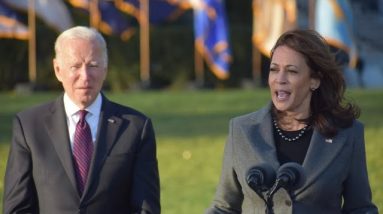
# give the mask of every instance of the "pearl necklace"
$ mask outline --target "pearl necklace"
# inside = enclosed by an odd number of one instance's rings
[[[307,129],[308,125],[307,125],[302,129],[301,130],[298,135],[298,136],[291,138],[285,136],[282,132],[280,128],[279,128],[277,123],[275,119],[273,119],[273,123],[275,127],[277,132],[283,140],[290,142],[291,142],[295,141],[299,139],[303,136]]]

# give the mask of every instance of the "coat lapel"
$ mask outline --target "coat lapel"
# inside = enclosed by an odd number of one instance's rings
[[[271,106],[270,102],[269,105],[261,110],[259,115],[253,115],[252,119],[255,123],[252,128],[250,132],[256,134],[252,138],[254,139],[248,142],[252,142],[256,145],[254,150],[256,154],[262,161],[267,163],[271,165],[277,171],[280,165],[278,161],[276,148],[275,146],[271,118],[270,110]]]
[[[82,201],[88,195],[94,195],[91,191],[95,191],[96,188],[91,188],[93,184],[98,183],[98,175],[105,160],[110,151],[115,144],[118,138],[119,131],[123,124],[123,120],[117,116],[118,113],[116,108],[114,108],[112,103],[103,95],[103,100],[100,115],[97,138],[95,145],[95,152],[94,152],[88,176],[88,180],[84,190]]]
[[[72,154],[70,146],[70,142],[69,138],[65,112],[64,107],[63,101],[63,97],[61,95],[56,101],[50,111],[47,115],[45,119],[46,123],[46,129],[47,129],[53,145],[65,171],[73,187],[77,191],[77,185],[75,176],[75,172],[73,166]]]
[[[306,182],[301,188],[296,191],[296,194],[298,194],[311,185],[334,160],[342,149],[346,142],[346,137],[344,133],[340,132],[336,137],[332,138],[326,138],[322,135],[315,129],[314,130],[313,135],[304,161],[303,166],[306,176]]]
[[[263,115],[261,115],[260,119],[258,122],[258,127],[259,131],[254,132],[259,134],[255,137],[255,142],[262,148],[259,150],[254,150],[258,152],[260,152],[256,155],[263,161],[269,164],[277,171],[280,165],[278,161],[277,155],[277,151],[275,146],[272,126],[271,122],[271,118],[270,109],[268,106],[267,108],[263,109]]]

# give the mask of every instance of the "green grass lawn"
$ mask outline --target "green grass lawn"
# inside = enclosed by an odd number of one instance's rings
[[[195,91],[157,91],[133,92],[114,94],[108,94],[109,99],[137,108],[152,118],[156,132],[158,145],[158,154],[161,182],[161,192],[162,214],[192,214],[203,213],[212,200],[221,170],[222,155],[230,118],[256,110],[267,103],[269,99],[268,90],[255,90]],[[347,92],[347,96],[359,105],[362,110],[361,121],[365,124],[366,144],[370,182],[372,187],[374,203],[383,211],[383,156],[383,146],[382,142],[383,136],[383,90],[353,90]],[[29,95],[0,94],[0,194],[3,190],[3,180],[11,133],[11,124],[13,115],[17,112],[30,106],[56,97],[58,93],[46,93]]]

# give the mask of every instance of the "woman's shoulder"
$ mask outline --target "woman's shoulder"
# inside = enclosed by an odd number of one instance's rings
[[[271,105],[269,104],[265,106],[264,106],[261,108],[256,110],[256,111],[245,114],[232,118],[232,121],[238,122],[251,121],[259,121],[263,120],[264,117],[270,114]]]
[[[350,128],[351,130],[351,132],[362,134],[364,133],[364,124],[360,121],[356,119],[355,118]]]
[[[364,135],[364,124],[360,121],[356,119],[354,119],[349,127],[345,128],[338,128],[338,132],[337,135],[353,136],[354,138],[358,136]]]
[[[347,128],[343,128],[346,130],[360,130],[364,129],[364,124],[360,121],[356,119],[354,119],[351,124],[352,125]]]

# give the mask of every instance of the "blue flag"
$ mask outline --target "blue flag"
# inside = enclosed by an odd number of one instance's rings
[[[194,5],[194,21],[195,41],[197,50],[203,57],[211,71],[220,79],[227,79],[229,76],[229,65],[231,61],[231,51],[229,45],[225,9],[222,0],[203,0]]]
[[[134,34],[135,30],[133,27],[131,27],[129,19],[116,8],[115,2],[111,1],[99,1],[95,11],[92,11],[91,15],[91,19],[93,24],[95,28],[99,29],[103,33],[109,35],[116,35],[120,37],[124,41],[126,41]],[[75,7],[83,9],[89,12],[90,8],[91,0],[69,0],[70,3]]]
[[[355,67],[358,58],[357,54],[357,50],[354,38],[353,20],[351,6],[347,0],[321,0],[316,2],[315,29],[325,38],[328,43],[334,47],[338,48],[342,50],[348,54],[350,59],[349,62],[350,67]]]
[[[106,34],[111,35],[119,35],[122,40],[126,41],[134,34],[135,30],[132,26],[131,28],[128,18],[118,10],[115,6],[113,2],[100,2],[98,6],[100,14],[100,19],[98,28],[103,32]]]
[[[1,1],[0,2],[0,38],[9,38],[14,39],[27,40],[28,38],[28,29],[20,20],[20,16],[14,11],[6,5]]]
[[[166,0],[148,0],[149,6],[149,22],[153,24],[158,24],[169,21],[172,21],[176,19],[181,15],[182,15],[186,8],[184,7],[188,4],[176,1]],[[117,7],[122,11],[134,17],[138,20],[140,19],[139,13],[140,5],[140,0],[115,0]]]

